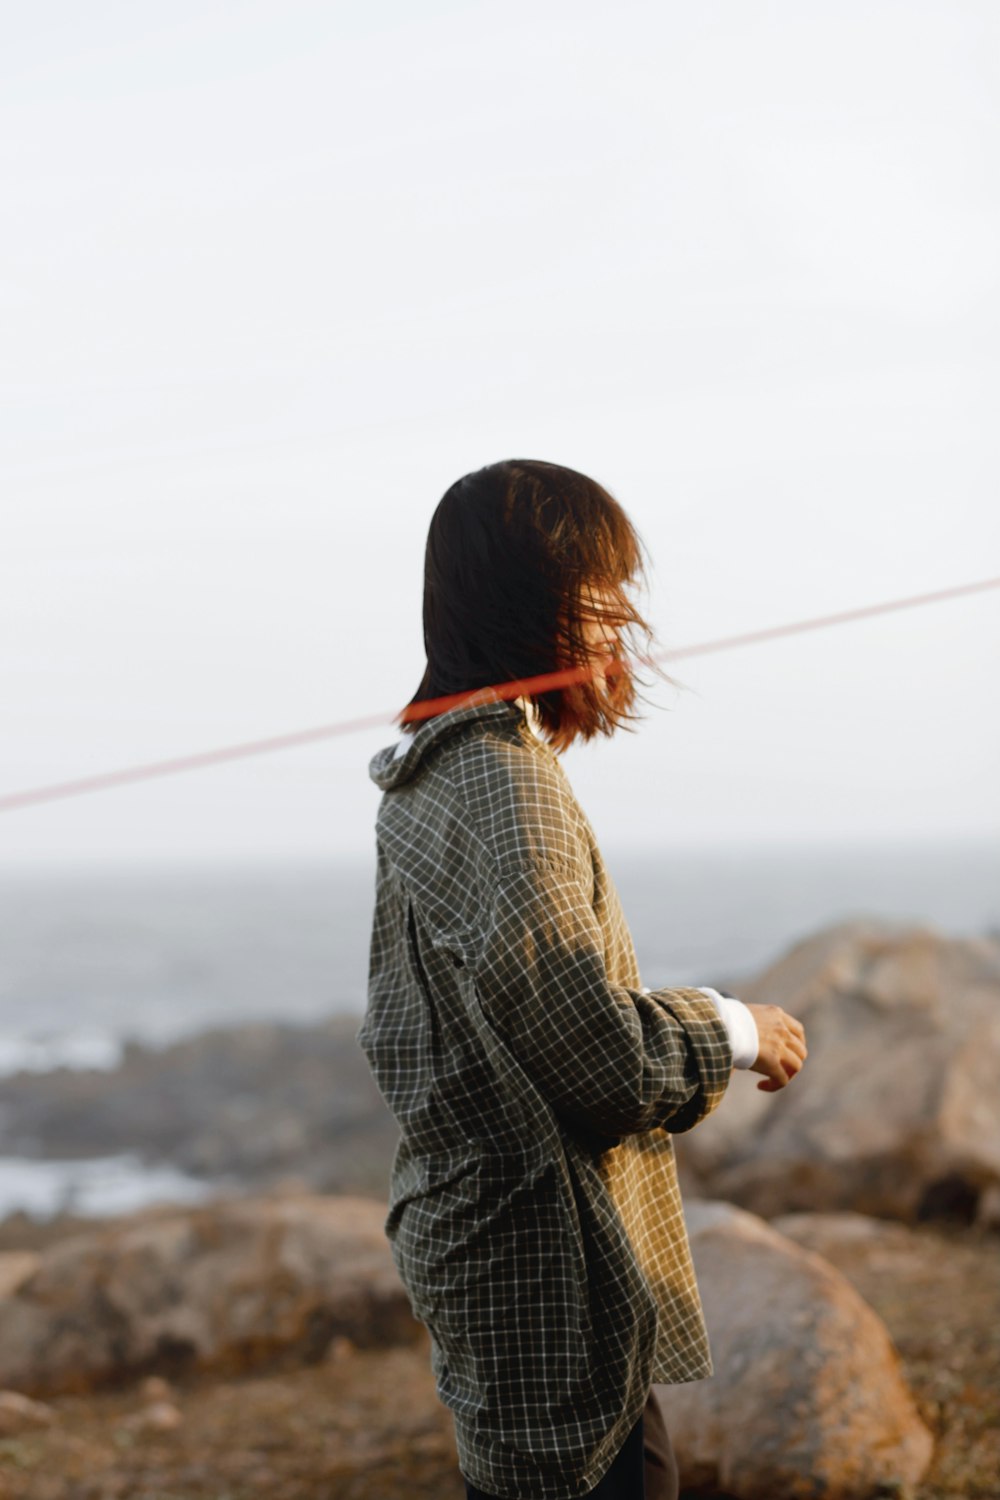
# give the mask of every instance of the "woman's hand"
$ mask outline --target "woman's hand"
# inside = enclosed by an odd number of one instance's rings
[[[785,1087],[799,1071],[808,1053],[805,1041],[805,1030],[801,1023],[778,1006],[747,1003],[754,1017],[759,1037],[759,1054],[749,1070],[765,1074],[767,1078],[756,1085],[759,1090],[773,1092]]]

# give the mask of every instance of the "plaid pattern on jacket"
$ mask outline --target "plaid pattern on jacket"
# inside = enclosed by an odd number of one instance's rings
[[[714,1372],[678,1190],[672,1135],[692,1128],[721,1101],[734,1065],[728,1033],[711,1000],[692,988],[643,991],[631,937],[593,834],[554,752],[534,734],[518,705],[495,701],[451,710],[422,725],[399,757],[390,745],[373,757],[368,772],[383,792],[377,819],[377,874],[367,1009],[357,1038],[401,1133],[392,1167],[386,1234],[415,1315],[428,1326],[438,1395],[453,1415],[460,1468],[477,1488],[497,1497],[537,1496],[560,1500],[587,1493],[600,1481],[641,1413],[652,1381],[681,1384]]]

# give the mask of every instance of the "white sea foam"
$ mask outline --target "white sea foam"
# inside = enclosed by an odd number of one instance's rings
[[[0,1157],[0,1219],[19,1209],[41,1222],[64,1212],[96,1218],[131,1212],[157,1202],[195,1203],[216,1195],[219,1186],[207,1183],[168,1166],[148,1167],[132,1152],[103,1158],[78,1160],[32,1160],[14,1157]]]
[[[0,1035],[0,1076],[20,1071],[49,1072],[59,1068],[112,1070],[120,1063],[123,1053],[122,1039],[108,1032],[88,1031],[70,1031],[40,1036]]]

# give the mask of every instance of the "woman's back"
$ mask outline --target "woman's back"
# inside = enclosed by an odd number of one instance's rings
[[[713,1373],[677,1185],[671,1133],[690,1128],[719,1103],[730,1078],[733,1048],[714,1004],[696,989],[643,992],[628,927],[587,820],[551,750],[534,735],[517,705],[496,702],[453,710],[425,723],[400,757],[389,747],[374,757],[369,772],[383,791],[378,820],[378,867],[368,1006],[358,1038],[400,1130],[385,1229],[415,1313],[430,1329],[439,1396],[452,1409],[462,1473],[487,1494],[577,1495],[598,1483],[642,1411],[652,1381],[683,1382]]]

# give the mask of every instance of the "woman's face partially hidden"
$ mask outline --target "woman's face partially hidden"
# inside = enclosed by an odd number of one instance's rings
[[[603,650],[605,656],[617,656],[619,651],[618,629],[611,623],[600,619],[584,621],[583,628],[584,639],[589,649]],[[613,608],[614,600],[610,592],[599,587],[593,588],[588,587],[585,594],[586,600],[599,610],[603,608]],[[593,681],[600,692],[607,692],[607,680],[604,671],[596,670]]]

